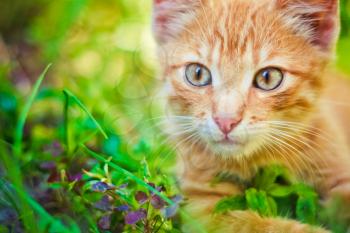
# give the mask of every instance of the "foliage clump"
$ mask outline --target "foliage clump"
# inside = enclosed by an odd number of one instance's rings
[[[252,181],[245,184],[245,192],[241,195],[229,197],[223,199],[217,203],[215,211],[218,215],[229,211],[240,210],[250,210],[255,211],[262,216],[269,217],[280,217],[297,220],[303,223],[327,227],[335,232],[346,232],[346,224],[341,222],[327,208],[323,207],[319,196],[313,188],[305,183],[299,181],[292,176],[286,168],[278,165],[274,165],[260,169]]]

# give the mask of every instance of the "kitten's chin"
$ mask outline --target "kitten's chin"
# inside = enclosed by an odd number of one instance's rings
[[[219,156],[228,157],[238,157],[244,154],[245,144],[241,142],[230,140],[222,140],[220,141],[213,141],[209,142],[211,149],[213,152],[215,154]]]

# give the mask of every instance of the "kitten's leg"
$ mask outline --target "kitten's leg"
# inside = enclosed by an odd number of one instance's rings
[[[326,155],[326,163],[322,163],[319,167],[324,166],[321,171],[320,180],[315,179],[316,182],[313,184],[317,187],[320,194],[324,201],[325,210],[329,212],[330,216],[337,219],[339,222],[344,224],[350,227],[350,164],[350,159],[347,157],[350,153],[347,151],[343,151],[337,152],[336,151],[332,154]]]
[[[348,178],[343,178],[339,181],[337,185],[333,187],[328,195],[328,199],[325,203],[325,208],[330,211],[329,213],[330,215],[338,220],[340,224],[344,225],[348,228],[348,232],[350,232],[350,177]]]

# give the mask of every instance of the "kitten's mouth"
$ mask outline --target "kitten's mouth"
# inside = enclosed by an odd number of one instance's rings
[[[243,144],[243,143],[237,140],[234,140],[230,138],[226,137],[223,139],[215,142],[215,143],[220,145],[231,146],[242,146]]]

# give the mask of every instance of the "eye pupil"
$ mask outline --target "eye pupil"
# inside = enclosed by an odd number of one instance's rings
[[[262,75],[267,83],[268,83],[270,79],[270,75],[269,71],[264,71],[262,74]]]
[[[196,80],[199,81],[201,79],[202,75],[202,71],[201,67],[198,66],[196,69],[196,73],[195,71],[196,75]]]

